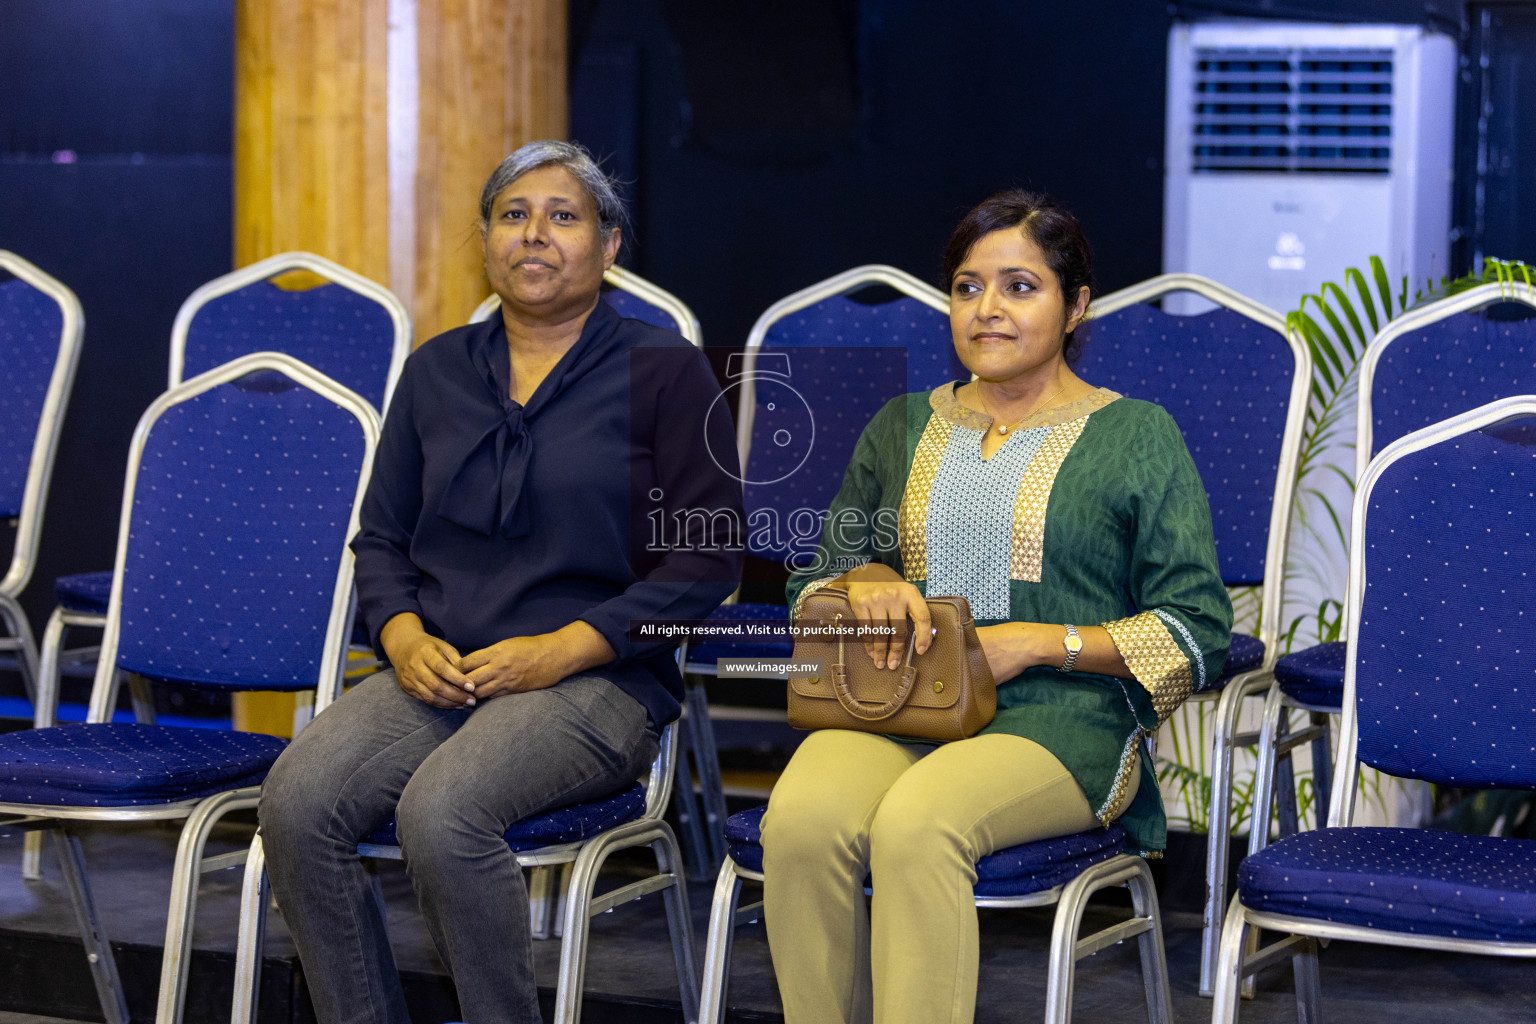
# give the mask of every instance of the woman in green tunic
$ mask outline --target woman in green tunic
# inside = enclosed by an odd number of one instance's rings
[[[974,862],[997,849],[1120,822],[1134,851],[1152,854],[1165,846],[1165,818],[1155,778],[1141,743],[1187,696],[1221,674],[1233,616],[1217,567],[1210,512],[1197,470],[1172,419],[1162,408],[1095,387],[1074,375],[1067,356],[1089,305],[1092,261],[1077,219],[1047,197],[1015,190],[994,196],[969,213],[949,241],[944,262],[954,345],[975,379],[896,398],[877,414],[862,434],[828,518],[814,564],[792,576],[787,593],[793,606],[823,585],[844,588],[859,620],[898,627],[897,639],[867,645],[876,666],[896,666],[909,618],[923,652],[930,633],[924,594],[966,596],[998,688],[998,715],[977,737],[936,746],[843,730],[813,732],[798,750],[774,791],[763,823],[765,918],[787,1022],[970,1021],[974,1014],[978,953]],[[865,877],[874,881],[870,908],[862,896]]]

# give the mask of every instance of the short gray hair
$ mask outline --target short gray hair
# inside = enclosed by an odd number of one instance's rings
[[[527,143],[506,157],[491,174],[483,188],[480,201],[480,226],[483,231],[488,229],[494,200],[499,193],[528,172],[547,166],[560,166],[569,172],[581,185],[593,201],[597,211],[599,231],[605,236],[626,225],[627,212],[619,195],[619,182],[604,172],[587,149],[579,144],[556,140],[539,140]]]

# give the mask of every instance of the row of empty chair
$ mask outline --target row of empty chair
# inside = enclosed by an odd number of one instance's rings
[[[1284,571],[1299,442],[1312,378],[1309,353],[1278,315],[1201,278],[1171,274],[1099,299],[1080,372],[1089,381],[1165,406],[1181,427],[1210,495],[1223,580],[1230,586],[1262,588],[1257,636],[1235,638],[1227,669],[1196,696],[1218,702],[1201,990],[1213,989],[1231,808],[1232,749],[1258,743],[1261,755],[1250,850],[1268,844],[1276,759],[1311,741],[1319,779],[1328,773],[1327,715],[1340,711],[1348,656],[1344,644],[1279,657]],[[734,394],[748,508],[783,520],[801,509],[825,509],[863,424],[892,394],[930,388],[964,374],[953,360],[945,296],[896,270],[862,267],[780,301],[760,318],[725,384]],[[1499,398],[1536,392],[1530,323],[1488,320],[1479,311],[1512,295],[1491,285],[1417,311],[1389,326],[1368,350],[1359,381],[1360,480],[1370,456],[1407,433]],[[1153,1019],[1167,1010],[1166,981],[1155,903],[1141,866],[1126,863],[1112,832],[1020,847],[994,866],[988,906],[1061,902],[1051,968],[1051,1014],[1058,1020],[1070,1015],[1071,963],[1081,954],[1134,934],[1141,935]],[[705,826],[689,848],[696,862],[722,863],[703,987],[705,1020],[723,1011],[729,941],[741,879],[752,879],[760,862],[753,811],[726,822],[703,687],[689,687],[688,721],[705,806],[687,819]],[[281,266],[273,258],[194,294],[178,318],[171,362],[172,393],[194,378],[205,391],[233,387],[247,402],[265,391],[239,383],[251,368],[227,378],[202,378],[187,346],[200,336],[200,311],[211,306],[209,359],[234,356],[261,331],[235,305],[282,270],[303,269],[337,280],[330,265]],[[560,1003],[562,1020],[578,1014],[585,914],[617,903],[617,894],[592,900],[591,883],[605,853],[581,853],[603,829],[579,837],[535,824],[519,855],[528,865],[575,864],[565,911]],[[194,903],[201,843],[194,835],[251,795],[225,796],[187,829],[168,929],[160,1020],[176,1020],[190,937],[182,925]],[[94,612],[107,627],[89,719],[105,726],[112,716],[118,667],[161,679],[179,679],[163,662],[140,663],[122,652],[122,620],[111,621],[129,540],[126,512],[117,574],[104,574],[108,591]],[[51,724],[59,641],[51,621],[43,657],[28,663],[30,637],[15,605],[17,554],[0,594],[24,676],[39,679],[39,724]],[[699,343],[697,322],[680,301],[620,271],[614,298],[622,312],[670,326]],[[684,886],[674,851],[650,832],[644,845],[657,845],[658,870],[644,891],[666,891],[686,1010],[691,1004],[692,949],[686,922],[671,911]],[[591,820],[660,823],[677,749],[673,729],[646,787]],[[1095,938],[1077,939],[1077,913],[1092,888],[1129,883],[1136,899],[1133,917]],[[392,353],[328,362],[324,353],[300,357],[330,375],[359,364],[386,365],[372,410],[380,409],[410,340],[391,311]],[[252,857],[248,877],[240,979],[247,986],[259,961],[260,858]],[[1209,314],[1178,318],[1149,304],[1177,291],[1195,292],[1218,306]],[[789,653],[702,644],[687,651],[687,670],[704,675],[720,656]],[[781,560],[814,548],[816,539],[780,531],[752,553]],[[324,394],[323,378],[304,367],[262,364],[310,394]],[[64,860],[78,899],[90,904],[78,850],[65,841]],[[1259,731],[1240,735],[1237,718],[1248,697],[1266,701]],[[37,511],[21,524],[34,530],[48,473],[32,460],[26,477]],[[784,608],[735,605],[717,612],[720,617],[782,618]],[[77,355],[80,317],[56,303],[61,354],[73,328]],[[1310,731],[1281,732],[1284,716],[1297,709],[1315,717]],[[63,398],[48,397],[36,422],[56,430]],[[896,289],[896,299],[867,301],[871,284]],[[1337,794],[1323,817],[1349,822]],[[220,661],[190,647],[181,665]],[[387,835],[360,852],[391,856]],[[96,970],[109,1020],[112,983]],[[318,336],[324,349],[356,344],[349,338]],[[51,294],[17,269],[3,265],[35,291]],[[798,449],[794,432],[807,424],[815,433]],[[309,684],[331,685],[329,663]],[[55,612],[60,632],[73,623],[67,611]],[[685,805],[694,794],[686,783],[676,789]],[[184,795],[173,814],[193,814]],[[52,444],[39,429],[34,449]],[[491,315],[492,299],[475,316]]]

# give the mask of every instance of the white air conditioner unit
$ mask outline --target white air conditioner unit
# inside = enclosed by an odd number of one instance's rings
[[[1296,308],[1301,297],[1375,256],[1382,257],[1395,293],[1406,274],[1410,292],[1448,273],[1456,49],[1451,39],[1416,26],[1238,22],[1179,24],[1170,33],[1167,114],[1164,270],[1203,274],[1282,312]]]

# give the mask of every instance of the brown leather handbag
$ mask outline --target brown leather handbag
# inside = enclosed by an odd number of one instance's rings
[[[996,685],[980,644],[966,598],[958,596],[929,598],[927,602],[935,633],[928,651],[915,655],[915,635],[909,631],[903,663],[896,669],[876,669],[866,650],[845,591],[826,586],[807,597],[802,604],[793,656],[796,661],[820,661],[826,666],[822,676],[789,676],[788,713],[790,726],[802,729],[848,729],[940,741],[963,739],[975,734],[993,718],[996,710]]]

